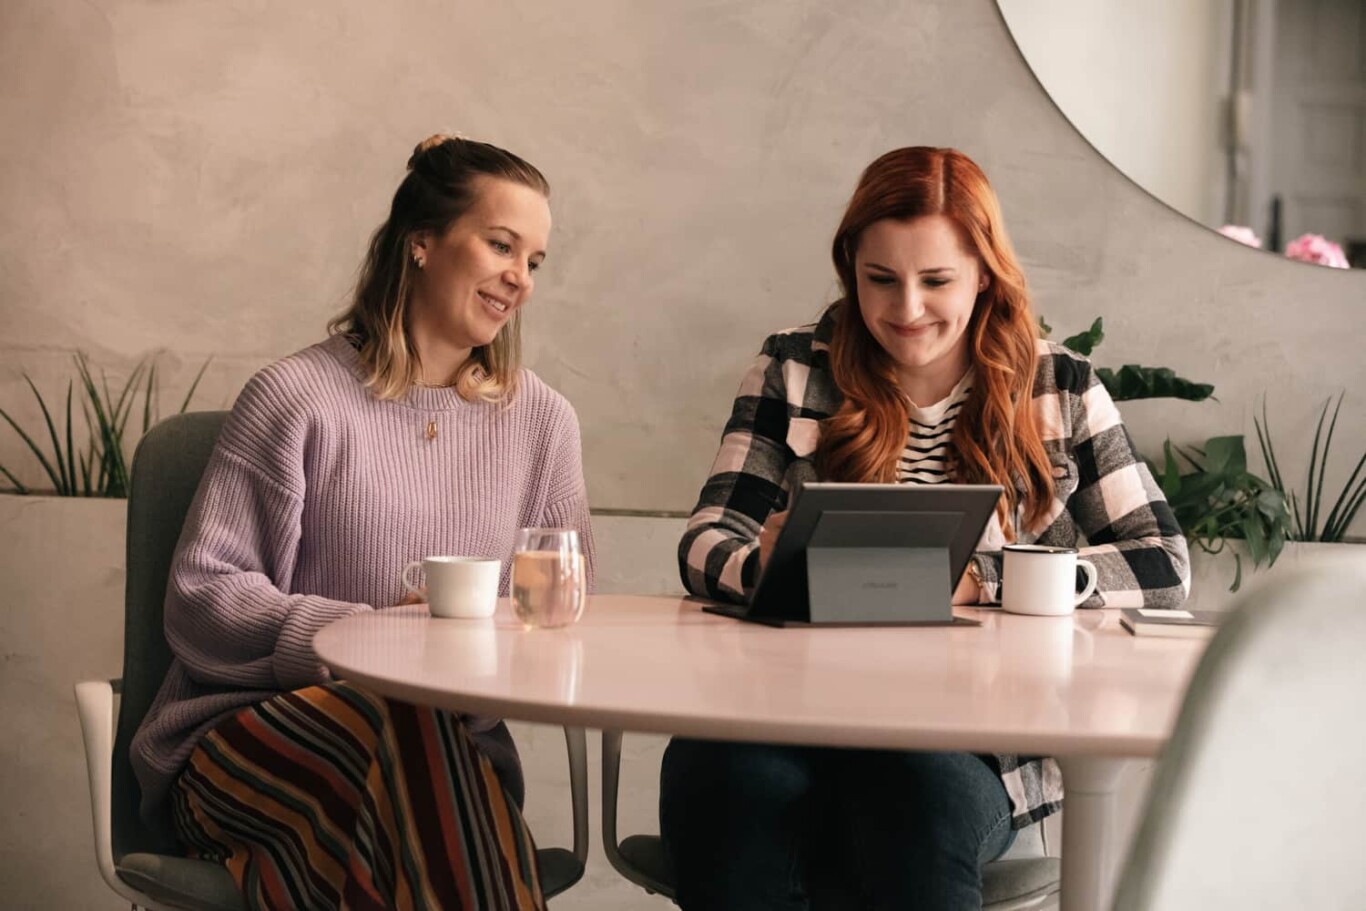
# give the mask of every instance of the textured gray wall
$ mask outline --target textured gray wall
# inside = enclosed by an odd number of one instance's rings
[[[1124,410],[1143,446],[1250,429],[1254,398],[1265,389],[1295,469],[1314,401],[1345,386],[1352,415],[1339,432],[1343,451],[1366,446],[1366,360],[1360,355],[1366,275],[1304,266],[1234,245],[1181,218],[1119,174],[1079,137],[1034,81],[990,0],[687,2],[338,2],[323,4],[9,0],[0,7],[0,258],[0,404],[33,419],[17,371],[27,369],[55,396],[76,348],[117,370],[158,349],[173,393],[207,354],[215,355],[201,404],[224,405],[255,368],[316,339],[345,296],[366,236],[381,217],[411,145],[436,128],[451,128],[513,148],[541,166],[554,183],[552,255],[528,314],[528,363],[574,402],[583,423],[590,494],[596,507],[689,508],[704,477],[740,375],[765,333],[810,319],[835,290],[826,245],[862,165],[903,143],[955,145],[977,158],[995,181],[1042,311],[1062,335],[1105,315],[1110,335],[1098,361],[1161,363],[1217,385],[1218,404],[1139,403]],[[18,444],[0,432],[0,462],[18,462]]]

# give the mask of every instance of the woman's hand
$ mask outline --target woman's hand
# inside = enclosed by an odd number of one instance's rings
[[[427,603],[427,588],[424,586],[416,591],[407,591],[400,600],[396,606],[400,606]]]
[[[761,529],[759,537],[759,570],[762,571],[771,555],[774,545],[789,515],[789,511],[781,511],[770,515]]]

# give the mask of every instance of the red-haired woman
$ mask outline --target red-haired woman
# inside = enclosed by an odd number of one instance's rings
[[[730,602],[747,600],[785,518],[790,490],[805,480],[905,483],[997,483],[1006,491],[953,600],[960,605],[998,601],[1002,545],[1010,541],[1075,546],[1098,568],[1098,586],[1084,606],[1174,606],[1189,588],[1187,548],[1172,513],[1134,447],[1114,405],[1086,359],[1042,338],[994,193],[978,165],[955,150],[913,147],[889,152],[865,169],[833,242],[833,259],[845,294],[813,324],[771,335],[743,381],[717,457],[678,549],[683,580],[693,593]],[[981,907],[981,867],[1007,850],[1017,830],[1061,808],[1061,778],[1054,760],[1039,757],[829,749],[674,739],[664,755],[660,825],[678,876],[679,905],[686,909],[803,909],[809,887],[834,883],[867,908],[967,909]]]

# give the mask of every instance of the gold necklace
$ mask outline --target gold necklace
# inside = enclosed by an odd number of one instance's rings
[[[434,416],[428,419],[425,430],[425,436],[429,443],[433,441],[438,437],[437,423]],[[427,383],[420,381],[414,380],[413,385],[423,388],[436,389],[446,389],[451,388],[457,385],[456,383]]]

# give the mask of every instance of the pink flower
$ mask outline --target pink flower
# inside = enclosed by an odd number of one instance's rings
[[[1218,228],[1219,233],[1229,238],[1249,246],[1257,248],[1262,248],[1262,241],[1250,227],[1229,224]]]
[[[1307,262],[1338,268],[1349,268],[1349,264],[1341,246],[1317,234],[1306,233],[1287,244],[1285,252],[1287,257]]]

